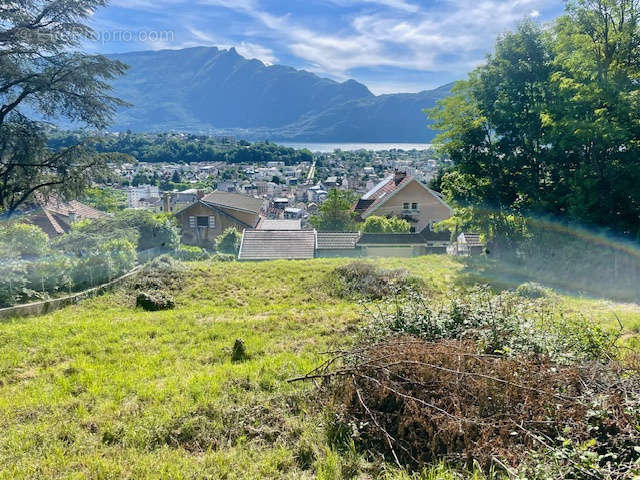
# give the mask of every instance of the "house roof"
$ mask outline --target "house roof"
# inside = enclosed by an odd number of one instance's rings
[[[263,203],[261,199],[241,194],[218,191],[215,191],[201,198],[202,203],[208,203],[217,206],[239,210],[257,214],[261,211]]]
[[[414,179],[414,177],[406,176],[397,183],[395,175],[391,175],[387,177],[368,192],[359,200],[355,207],[355,212],[363,217],[374,210],[385,201],[393,193],[402,189]]]
[[[398,177],[394,174],[387,177],[368,192],[355,204],[354,211],[363,219],[371,215],[376,210],[385,203],[393,196],[405,188],[409,184],[414,181],[435,198],[450,210],[452,209],[444,202],[441,196],[424,185],[414,177],[410,176]]]
[[[281,231],[290,231],[301,230],[301,220],[273,220],[265,219],[259,224],[258,229],[262,230]]]
[[[311,259],[315,257],[316,235],[316,231],[281,231],[259,230],[244,230],[239,256],[239,260],[264,260],[287,259]]]
[[[75,200],[67,202],[62,201],[58,198],[51,198],[46,200],[41,196],[36,197],[39,203],[43,213],[34,212],[31,217],[33,223],[38,225],[51,236],[59,235],[63,234],[70,229],[72,223],[77,220],[96,219],[106,216],[107,214]]]
[[[81,220],[84,219],[95,219],[103,217],[107,214],[75,200],[65,202],[55,199],[51,199],[42,207],[46,210],[54,214],[68,217],[72,214],[75,214],[77,219]]]
[[[361,235],[359,232],[317,232],[317,248],[324,250],[349,249],[355,249],[358,241]]]

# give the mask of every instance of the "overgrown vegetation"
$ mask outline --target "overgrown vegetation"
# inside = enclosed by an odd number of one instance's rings
[[[159,474],[176,479],[210,478],[315,478],[326,479],[367,478],[392,480],[421,479],[501,479],[505,470],[496,463],[491,474],[474,467],[461,468],[453,457],[413,470],[398,467],[389,451],[364,444],[364,432],[372,428],[368,419],[362,435],[354,437],[346,412],[336,418],[339,398],[325,409],[324,398],[312,383],[287,382],[312,370],[326,358],[321,352],[364,350],[392,341],[394,332],[360,343],[369,323],[363,316],[363,306],[392,304],[393,297],[371,302],[359,294],[345,299],[335,294],[325,280],[350,261],[324,258],[306,262],[205,262],[184,264],[163,256],[121,290],[39,318],[15,319],[0,324],[0,459],[0,478],[20,479],[64,477],[157,478]],[[432,311],[451,303],[455,289],[469,303],[466,292],[483,304],[489,296],[487,291],[469,291],[464,265],[452,258],[435,256],[415,259],[381,259],[370,262],[382,271],[404,270],[420,278]],[[525,467],[538,470],[526,478],[563,478],[571,465],[562,454],[576,462],[591,461],[598,447],[571,443],[549,452],[532,449],[531,457],[519,467],[524,478]],[[553,295],[552,300],[580,326],[580,314],[597,314],[597,319],[608,322],[618,313],[625,328],[622,340],[626,341],[640,325],[640,310],[629,306]],[[151,313],[134,307],[138,292],[162,291],[175,299],[175,308]],[[510,363],[531,362],[528,353],[496,356],[496,375]],[[490,405],[471,378],[461,378],[460,385],[477,394],[477,404]],[[474,340],[454,339],[428,342],[416,336],[411,340],[427,344],[478,345]],[[555,379],[576,368],[570,357],[548,376]],[[606,415],[588,413],[590,426],[612,425]],[[506,390],[521,399],[546,398],[543,394],[522,392],[513,386]],[[493,357],[473,350],[479,361],[467,365],[477,371]],[[606,359],[592,364],[593,378],[602,380]],[[233,362],[235,342],[241,338],[245,357]],[[502,405],[509,406],[498,387],[488,382],[487,391],[495,392]],[[537,302],[507,293],[514,301],[530,303],[533,319]],[[617,322],[609,335],[602,336],[605,345],[619,334]],[[443,356],[431,360],[457,368],[458,364]],[[514,445],[529,449],[522,434]],[[404,374],[419,375],[426,369],[414,368]],[[425,426],[431,417],[425,414],[419,418]],[[437,425],[455,423],[445,419]],[[237,346],[235,359],[243,350]],[[408,356],[399,351],[398,360]],[[452,372],[441,377],[456,378]]]
[[[618,342],[623,332],[608,331],[563,307],[549,291],[538,285],[523,285],[515,292],[492,293],[487,287],[436,299],[414,289],[396,288],[365,308],[366,313],[355,347],[330,354],[329,359],[307,375],[294,380],[322,380],[323,403],[336,412],[330,427],[334,444],[343,449],[352,443],[373,459],[381,456],[387,461],[416,470],[444,460],[462,469],[480,466],[486,473],[500,471],[504,476],[534,478],[592,478],[621,479],[640,473],[640,373],[636,353],[619,350]],[[359,290],[366,273],[341,277],[350,290]],[[551,459],[543,465],[538,464],[543,455]],[[346,271],[356,271],[350,264]]]
[[[77,291],[97,286],[112,280],[131,270],[135,265],[140,252],[151,250],[154,255],[166,251],[175,251],[179,244],[178,229],[174,220],[165,215],[158,215],[145,211],[125,211],[106,218],[75,223],[69,233],[52,240],[36,226],[19,223],[0,224],[0,308],[33,300],[42,299],[65,292]],[[188,250],[189,257],[205,258],[205,253]],[[185,258],[187,252],[178,250]]]
[[[420,278],[410,275],[405,269],[396,269],[390,270],[382,269],[373,263],[361,262],[354,262],[337,267],[326,280],[332,294],[342,298],[380,299],[408,288],[420,288],[423,283]]]

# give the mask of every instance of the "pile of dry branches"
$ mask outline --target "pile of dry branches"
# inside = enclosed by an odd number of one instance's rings
[[[340,406],[342,417],[346,423],[356,426],[354,434],[359,445],[374,454],[382,454],[387,460],[416,467],[444,459],[464,465],[476,460],[485,466],[498,464],[509,470],[525,460],[528,451],[558,448],[560,437],[576,444],[590,440],[596,452],[615,453],[620,464],[629,464],[638,458],[635,448],[640,439],[636,426],[638,419],[629,407],[630,403],[639,401],[637,375],[632,375],[619,363],[562,366],[537,356],[510,357],[478,354],[475,343],[456,340],[429,342],[408,337],[400,337],[384,342],[334,354],[324,364],[306,376],[294,380],[321,380],[328,397]]]

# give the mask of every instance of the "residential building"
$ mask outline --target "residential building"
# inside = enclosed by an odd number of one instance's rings
[[[134,187],[132,186],[127,188],[128,206],[130,208],[141,208],[141,202],[145,200],[160,199],[160,191],[158,186],[150,185],[142,185]]]
[[[93,208],[82,203],[74,200],[66,202],[53,198],[45,202],[41,202],[39,207],[28,216],[28,220],[33,224],[39,227],[51,238],[64,234],[70,231],[72,225],[77,221],[98,219],[106,216],[106,213]]]
[[[439,194],[431,190],[414,177],[408,175],[404,172],[397,171],[392,175],[387,177],[376,185],[361,198],[353,208],[361,221],[371,216],[396,217],[406,219],[411,225],[411,233],[420,233],[426,229],[430,229],[434,224],[452,217],[452,210],[444,201]]]
[[[261,219],[261,213],[263,209],[263,200],[240,194],[216,191],[203,197],[193,204],[187,207],[175,215],[181,225],[183,234],[183,242],[187,244],[206,246],[212,244],[219,235],[229,228],[234,228],[239,231],[256,228]]]

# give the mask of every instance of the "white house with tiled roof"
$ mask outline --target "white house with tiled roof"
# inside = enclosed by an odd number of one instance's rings
[[[452,217],[452,209],[444,201],[439,194],[433,191],[412,176],[408,176],[405,172],[396,171],[393,175],[387,177],[368,192],[355,204],[354,209],[361,221],[371,216],[394,217],[403,218],[410,222],[412,232],[419,233],[434,224]]]

